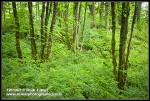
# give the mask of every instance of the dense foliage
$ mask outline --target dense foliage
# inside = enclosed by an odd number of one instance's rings
[[[73,52],[73,51],[68,49],[65,43],[66,41],[63,36],[65,27],[62,22],[62,27],[59,26],[59,18],[63,23],[64,19],[58,17],[55,28],[54,33],[53,39],[52,56],[46,62],[42,62],[40,58],[35,59],[35,60],[31,58],[31,46],[29,32],[29,15],[27,7],[27,3],[22,2],[22,6],[18,6],[18,15],[20,23],[20,43],[23,55],[23,59],[18,59],[16,50],[15,45],[15,32],[13,15],[13,11],[8,12],[8,7],[12,7],[10,2],[4,2],[3,7],[5,7],[6,18],[2,20],[2,98],[5,99],[139,99],[148,99],[148,34],[148,16],[147,9],[142,9],[141,14],[141,21],[140,30],[138,27],[138,23],[136,23],[134,30],[134,35],[132,40],[130,53],[129,60],[129,66],[128,71],[127,84],[126,88],[120,96],[119,91],[117,86],[117,82],[114,78],[111,51],[111,26],[109,30],[104,29],[105,23],[101,21],[100,27],[91,27],[92,19],[89,9],[88,10],[85,28],[84,31],[84,47],[82,51]],[[8,88],[12,88],[21,89],[25,88],[42,89],[48,89],[48,93],[61,93],[61,96],[10,96],[6,95]],[[40,54],[40,49],[41,45],[40,36],[40,17],[36,18],[36,12],[33,12],[33,14],[36,19],[34,19],[35,24],[34,25],[37,49],[37,58]],[[119,54],[119,47],[120,29],[120,25],[117,25],[116,32],[116,56],[120,55]],[[73,15],[69,15],[68,20],[68,32],[71,40],[73,40],[71,36],[72,36],[73,30],[72,25]],[[83,16],[84,12],[81,9],[81,14],[79,26],[79,41],[81,37],[81,30],[83,22]],[[129,19],[129,34],[132,20],[133,12],[132,6],[131,8]],[[96,25],[100,24],[99,16],[97,13],[96,18]],[[73,8],[71,3],[69,9],[71,13]],[[39,17],[43,9],[40,8],[39,13]],[[50,29],[48,23],[48,32]],[[40,1],[40,7],[42,4]],[[83,7],[85,6],[83,3]],[[60,9],[63,10],[64,8]],[[117,59],[118,62],[118,56]]]

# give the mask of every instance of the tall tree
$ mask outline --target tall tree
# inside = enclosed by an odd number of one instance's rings
[[[20,46],[20,33],[19,30],[20,30],[19,26],[20,28],[19,21],[16,8],[16,2],[12,2],[13,13],[15,21],[15,26],[16,34],[15,32],[16,42],[16,48],[18,56],[18,58],[20,58],[21,60],[22,56],[22,52]]]
[[[53,10],[53,14],[51,23],[49,36],[48,41],[47,49],[47,53],[46,57],[47,55],[46,59],[48,59],[50,57],[52,52],[51,51],[53,39],[53,33],[56,21],[57,9],[57,7],[58,3],[56,2],[54,2]]]
[[[64,11],[63,13],[62,8],[64,8],[63,5],[64,4],[60,2],[59,4],[58,2],[58,16],[59,20],[58,18],[59,23],[58,24],[59,28],[62,28],[63,26],[62,22],[63,22],[61,18],[63,18],[63,15]],[[63,35],[62,31],[60,31],[61,36],[61,40],[64,41],[64,33]]]
[[[29,16],[30,30],[31,46],[31,49],[32,57],[35,58],[37,53],[36,45],[35,41],[34,30],[34,24],[32,10],[32,2],[28,2]]]
[[[82,38],[81,50],[82,50],[84,43],[84,31],[86,18],[87,5],[87,2],[86,2],[84,14],[84,21],[82,31],[82,35],[81,40]]]
[[[77,48],[77,42],[78,38],[77,40],[78,36],[77,38],[78,32],[77,34],[78,26],[78,2],[74,2],[74,15],[75,23],[74,27],[73,40],[73,51],[76,52]]]
[[[114,69],[113,72],[116,79],[117,81],[117,72],[116,67],[117,65],[115,53],[115,43],[116,45],[115,40],[115,34],[116,24],[116,20],[115,7],[115,2],[111,2],[111,8],[112,22],[112,37],[111,44],[111,48],[112,52],[111,50],[112,54],[112,61]]]
[[[66,39],[66,43],[69,50],[71,48],[70,43],[68,31],[68,18],[69,6],[69,2],[66,2],[65,7],[66,8],[65,11],[65,18],[64,16],[65,25]]]
[[[119,53],[119,61],[118,76],[118,88],[122,90],[124,90],[125,84],[126,83],[125,78],[125,71],[126,73],[125,68],[125,51],[126,43],[128,28],[128,23],[129,9],[129,2],[125,3],[124,1],[122,4],[122,13],[121,17],[122,17],[121,23],[120,38]]]
[[[45,45],[45,41],[44,28],[44,18],[45,6],[45,2],[42,2],[42,8],[41,21],[41,52],[40,56],[41,54],[41,59],[44,59],[44,51]]]
[[[77,33],[79,33],[79,29],[80,27],[79,28],[80,24],[80,18],[82,7],[82,3],[80,1],[79,7],[78,20],[78,24]],[[77,35],[77,39],[79,39],[79,34]],[[78,45],[78,41],[80,40],[77,40],[77,45]],[[76,47],[78,48],[78,46]]]
[[[116,7],[117,5],[116,12],[116,16],[117,20],[116,21],[118,25],[121,25],[121,2],[116,2]]]
[[[106,30],[109,30],[109,15],[108,17],[109,9],[109,3],[107,1],[105,4],[105,26]]]
[[[127,78],[127,76],[128,62],[128,61],[130,53],[131,39],[132,41],[133,31],[136,19],[138,8],[138,4],[139,3],[135,2],[135,6],[133,18],[131,28],[131,32],[128,44],[126,56],[125,67],[125,72],[126,70],[125,75],[125,82]]]

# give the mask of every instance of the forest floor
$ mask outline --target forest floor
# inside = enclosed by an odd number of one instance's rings
[[[141,31],[135,30],[131,46],[131,50],[129,60],[129,65],[127,83],[126,89],[121,96],[119,94],[119,90],[117,86],[117,82],[114,79],[112,62],[110,50],[111,48],[111,31],[104,31],[93,28],[85,31],[89,33],[85,37],[85,43],[90,49],[88,48],[82,51],[78,51],[74,53],[67,49],[66,45],[58,41],[54,41],[52,51],[52,56],[50,60],[46,62],[42,63],[37,60],[35,61],[30,59],[30,41],[26,39],[21,39],[21,47],[24,58],[21,63],[18,61],[17,56],[15,49],[15,39],[14,34],[9,34],[2,35],[2,98],[5,99],[139,99],[148,99],[148,34],[148,30],[143,30]],[[28,89],[44,89],[48,90],[47,93],[52,94],[48,96],[32,95],[24,95],[20,96],[14,95],[6,95],[13,92],[9,92],[9,89]],[[119,54],[119,35],[120,31],[117,29],[116,36],[116,56],[120,55]],[[40,49],[40,40],[39,43],[37,41],[37,48]],[[118,62],[118,56],[117,58],[117,64]]]

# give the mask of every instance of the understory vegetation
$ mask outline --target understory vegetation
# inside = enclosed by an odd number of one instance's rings
[[[112,37],[111,24],[109,30],[106,30],[104,26],[90,28],[92,21],[92,16],[87,17],[84,32],[84,45],[82,51],[80,49],[75,52],[67,48],[65,37],[63,36],[64,30],[63,32],[64,26],[60,28],[58,25],[59,21],[57,20],[54,32],[52,49],[52,53],[49,59],[44,62],[39,58],[35,59],[31,59],[31,45],[29,36],[28,27],[28,18],[20,9],[18,15],[20,19],[20,46],[22,50],[22,54],[23,58],[19,59],[16,51],[15,42],[15,34],[14,23],[12,20],[13,14],[6,14],[7,18],[2,23],[2,74],[2,98],[5,99],[47,99],[45,100],[52,99],[107,99],[136,99],[140,100],[144,99],[148,99],[149,94],[148,93],[149,88],[148,77],[149,72],[148,71],[148,22],[147,18],[143,15],[141,15],[141,27],[139,31],[137,24],[135,24],[134,33],[131,44],[130,53],[128,64],[129,65],[127,73],[127,84],[125,89],[122,94],[119,93],[118,82],[114,78],[112,61],[111,48],[111,41]],[[13,89],[22,89],[27,88],[32,89],[47,89],[49,93],[61,93],[60,95],[50,96],[10,96],[6,95],[8,88]],[[40,18],[35,21],[35,38],[37,48],[37,52],[36,56],[39,57],[40,55],[41,44],[40,37]],[[120,28],[119,24],[116,29],[116,56],[119,56],[119,50]],[[68,32],[70,36],[70,40],[74,40],[71,37],[73,32],[71,22],[68,25]],[[81,36],[82,22],[81,25],[79,28],[79,41]],[[99,23],[99,17],[97,14],[95,23]],[[81,13],[81,23],[83,20],[83,16]],[[129,24],[129,29],[128,33],[130,33],[130,29],[131,24]],[[118,63],[119,57],[116,57],[117,63]],[[105,22],[101,22],[103,26]],[[132,12],[130,16],[132,19]],[[130,34],[127,35],[128,39]],[[69,19],[73,19],[70,16]],[[50,29],[48,27],[48,32]]]

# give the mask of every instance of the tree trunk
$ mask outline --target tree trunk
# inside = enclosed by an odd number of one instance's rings
[[[82,3],[80,2],[79,10],[78,17],[78,22],[77,29],[77,33],[79,33],[79,30],[80,26],[79,28],[80,24],[80,18],[82,6]],[[76,46],[78,50],[79,46],[78,47],[79,43],[79,34],[77,34],[77,43],[75,44],[78,46]]]
[[[126,73],[125,68],[125,51],[126,43],[128,28],[128,23],[129,9],[129,2],[127,3],[122,3],[122,16],[121,14],[122,18],[121,27],[120,34],[120,38],[119,53],[119,62],[118,77],[118,88],[122,90],[124,90],[125,84],[126,83],[125,78],[125,71]]]
[[[44,59],[44,49],[45,41],[44,28],[44,18],[45,6],[45,2],[42,2],[42,8],[41,21],[41,59]]]
[[[82,38],[81,50],[82,50],[84,43],[84,31],[86,18],[86,14],[87,6],[87,2],[86,2],[84,15],[84,21],[82,31],[82,35],[81,40]]]
[[[105,4],[105,24],[106,30],[109,30],[109,18],[108,14],[109,10],[109,5],[107,1]]]
[[[50,29],[49,38],[47,48],[47,55],[46,59],[48,59],[51,55],[51,51],[53,39],[53,33],[56,21],[57,9],[57,7],[58,3],[56,2],[54,2],[53,15]]]
[[[75,23],[74,28],[73,41],[73,45],[74,43],[73,47],[73,51],[76,52],[77,48],[77,39],[78,41],[77,37],[78,33],[77,34],[78,24],[78,2],[73,3],[75,4],[74,9],[75,10],[74,13]]]
[[[16,35],[15,33],[16,41],[16,48],[18,56],[18,58],[20,58],[21,60],[22,56],[22,52],[20,46],[20,34],[19,29],[20,25],[19,27],[19,21],[16,8],[16,2],[12,2],[13,12],[13,14],[15,19],[15,23]]]
[[[47,2],[46,9],[45,24],[45,28],[44,41],[44,51],[47,44],[47,40],[48,34],[47,36],[48,32],[47,30],[49,19],[49,15],[50,17],[49,11],[50,13],[49,8],[49,2]],[[46,54],[44,52],[44,58]]]
[[[64,18],[65,22],[65,28],[66,36],[66,40],[67,48],[70,49],[71,48],[70,43],[68,32],[68,16],[69,6],[69,2],[66,2],[65,7],[66,8],[65,13],[65,20]]]
[[[116,4],[117,8],[116,12],[117,16],[117,24],[120,25],[121,25],[121,11],[120,7],[121,9],[120,5],[121,7],[121,2],[117,2]]]
[[[113,71],[116,81],[117,79],[117,72],[116,67],[117,65],[115,53],[115,34],[116,24],[116,20],[115,7],[115,2],[111,2],[111,7],[112,21],[112,39],[111,43],[112,57],[112,61],[114,69]]]
[[[29,15],[30,29],[31,45],[31,48],[32,58],[36,58],[37,51],[36,46],[34,32],[34,24],[32,12],[32,2],[28,2]]]
[[[137,13],[138,9],[137,2],[135,2],[135,8],[132,22],[131,28],[131,32],[128,44],[126,57],[125,66],[125,72],[126,70],[125,75],[125,82],[127,78],[127,76],[128,62],[128,60],[130,52],[130,47],[133,34],[134,25],[136,20]]]

